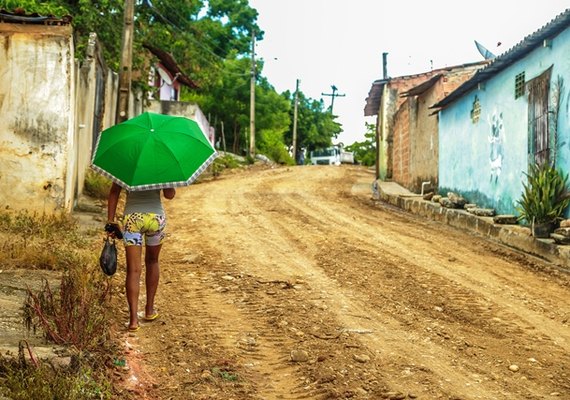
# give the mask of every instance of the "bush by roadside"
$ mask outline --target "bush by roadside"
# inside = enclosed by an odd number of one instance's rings
[[[61,272],[60,284],[49,284],[47,280],[38,288],[32,289],[28,286],[27,297],[22,309],[22,322],[30,333],[39,334],[59,349],[56,357],[40,359],[26,338],[21,338],[18,354],[0,354],[0,398],[21,399],[107,399],[118,398],[112,383],[117,367],[114,360],[121,359],[120,350],[111,333],[113,328],[112,281],[103,275],[98,264],[98,255],[100,243],[82,235],[75,220],[69,215],[41,215],[37,213],[4,211],[0,216],[0,270],[23,269],[32,271],[42,269]]]

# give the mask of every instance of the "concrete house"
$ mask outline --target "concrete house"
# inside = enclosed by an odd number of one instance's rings
[[[489,65],[479,70],[474,76],[433,106],[439,113],[439,192],[445,195],[449,190],[461,194],[469,201],[484,207],[494,208],[498,213],[515,213],[516,202],[520,198],[529,164],[548,162],[565,171],[570,171],[570,56],[570,9],[567,9],[539,30],[531,34],[508,51],[492,60]]]
[[[486,61],[437,69],[425,73],[378,80],[374,82],[366,100],[365,116],[377,115],[377,178],[384,180],[389,179],[394,181],[414,192],[421,192],[423,182],[429,182],[429,187],[437,187],[438,179],[438,131],[437,118],[429,107],[447,95],[472,76]]]

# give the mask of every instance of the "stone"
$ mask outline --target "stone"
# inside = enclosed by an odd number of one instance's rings
[[[70,355],[65,357],[54,357],[49,360],[50,363],[54,369],[59,370],[67,369],[70,367],[71,363],[71,359]]]
[[[555,229],[553,233],[559,235],[566,237],[570,237],[570,227],[563,227]]]
[[[434,193],[432,192],[430,192],[423,195],[423,200],[427,200],[427,201],[431,200],[434,196]]]
[[[503,214],[501,215],[497,215],[493,217],[493,222],[497,224],[517,224],[518,220],[518,218],[514,215],[507,215]]]
[[[478,206],[474,203],[469,203],[465,204],[463,208],[466,210],[472,209],[477,207]]]
[[[442,197],[441,195],[434,195],[431,200],[434,202],[439,203]]]
[[[333,374],[326,374],[321,376],[317,379],[317,383],[321,384],[328,383],[332,382],[336,380],[336,376]]]
[[[567,245],[570,244],[570,237],[562,235],[556,233],[552,233],[550,236],[554,241],[557,244],[563,245]]]
[[[465,204],[467,204],[467,200],[461,196],[453,192],[448,192],[447,196],[449,199],[455,206],[454,208],[464,208]]]
[[[482,208],[473,208],[469,210],[469,212],[477,216],[488,217],[492,217],[495,215],[495,211],[494,209]]]
[[[401,392],[387,392],[382,395],[385,399],[394,400],[402,400],[406,398],[406,394],[405,394]]]
[[[290,354],[290,357],[291,361],[296,362],[307,362],[309,359],[308,353],[306,351],[302,350],[292,350]]]
[[[560,223],[560,227],[563,228],[570,227],[570,219],[565,219],[567,220],[562,220]]]
[[[362,363],[366,363],[370,361],[370,357],[368,355],[362,354],[354,354],[353,357],[355,361]]]
[[[456,205],[447,197],[442,197],[439,202],[443,207],[448,208],[456,208]]]
[[[509,366],[509,370],[513,372],[518,372],[519,370],[520,369],[518,365],[514,364],[513,364]]]

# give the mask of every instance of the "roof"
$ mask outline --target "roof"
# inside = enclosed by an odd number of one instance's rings
[[[408,75],[393,78],[381,79],[374,81],[367,97],[364,112],[364,116],[370,116],[377,115],[380,105],[383,89],[383,87],[391,82],[399,82],[408,80],[413,81],[418,81],[423,78],[427,79],[402,94],[410,93],[410,95],[415,95],[423,93],[431,87],[443,76],[450,72],[458,70],[476,67],[480,65],[486,65],[487,61],[480,62],[475,62],[440,68],[418,74]],[[414,93],[417,88],[418,93]]]
[[[438,80],[444,75],[442,74],[436,74],[428,80],[417,86],[416,86],[408,91],[401,94],[402,97],[417,96],[422,94],[431,88],[431,87],[435,85]]]
[[[47,16],[43,16],[36,13],[31,14],[27,14],[23,9],[17,8],[13,12],[9,12],[3,9],[0,9],[0,23],[11,23],[32,24],[55,25],[66,25],[70,24],[72,20],[72,16],[66,16],[59,18],[52,15]]]
[[[506,52],[495,58],[485,67],[476,72],[472,78],[461,85],[454,91],[437,103],[429,108],[444,108],[461,97],[466,93],[477,87],[481,83],[486,81],[524,57],[537,48],[543,45],[544,41],[557,35],[566,29],[570,26],[570,8],[564,11],[543,27],[525,38]]]
[[[382,94],[384,86],[390,79],[383,79],[374,81],[370,90],[368,96],[366,100],[366,104],[364,110],[364,116],[372,116],[377,114],[380,104]]]
[[[177,80],[182,84],[186,85],[187,87],[195,89],[200,87],[186,75],[181,71],[173,57],[165,51],[151,46],[147,44],[143,44],[143,46],[160,59],[161,63],[173,76],[177,76]]]

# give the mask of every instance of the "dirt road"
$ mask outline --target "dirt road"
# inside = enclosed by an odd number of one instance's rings
[[[479,399],[570,399],[570,277],[553,267],[467,233],[421,219],[386,206],[375,205],[371,199],[372,172],[360,167],[306,167],[259,169],[234,173],[178,191],[176,199],[167,204],[170,237],[164,247],[158,304],[161,320],[145,324],[137,334],[125,335],[130,369],[124,376],[124,384],[140,398],[155,399]]]

